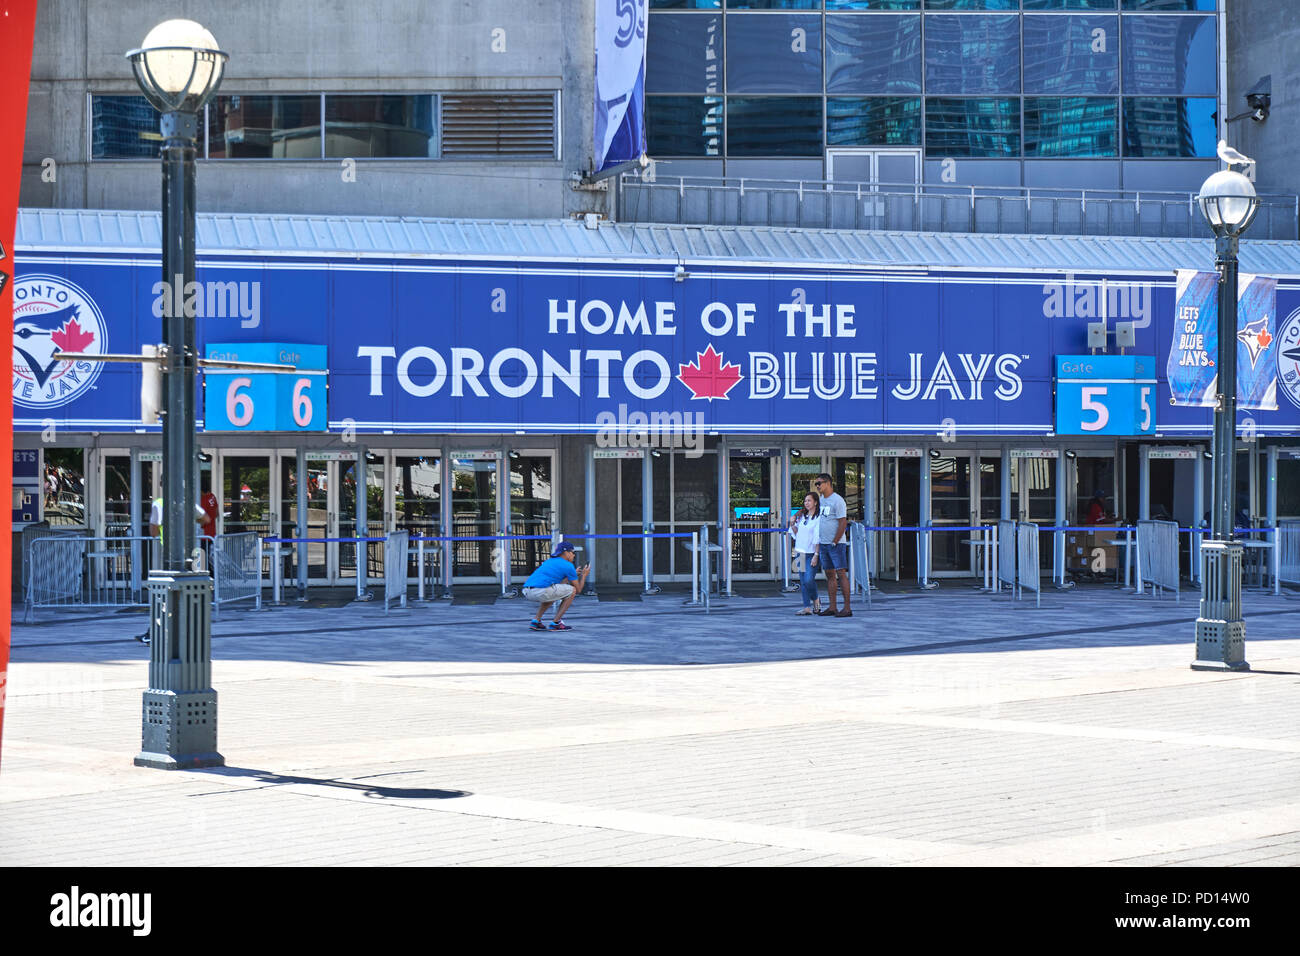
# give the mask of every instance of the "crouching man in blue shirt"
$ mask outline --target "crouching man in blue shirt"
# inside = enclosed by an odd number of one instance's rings
[[[576,553],[574,546],[567,541],[561,541],[556,545],[551,558],[541,564],[525,581],[522,594],[526,599],[541,603],[536,615],[529,625],[532,630],[548,630],[559,631],[573,629],[562,622],[562,617],[583,587],[590,568],[586,565],[579,569],[574,564]],[[552,603],[560,602],[552,622],[547,626],[541,623]]]

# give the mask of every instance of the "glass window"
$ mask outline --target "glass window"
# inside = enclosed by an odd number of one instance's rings
[[[1128,94],[1161,95],[1215,95],[1217,91],[1217,45],[1214,17],[1129,16],[1123,18],[1123,93]]]
[[[826,0],[825,5],[827,11],[847,11],[880,10],[890,11],[905,10],[917,10],[921,8],[921,0]]]
[[[727,97],[727,152],[733,156],[822,156],[823,100],[819,97]]]
[[[871,17],[840,15],[826,17],[826,89],[828,93],[921,93],[921,16],[889,16]]]
[[[162,140],[160,132],[160,115],[143,96],[97,96],[92,97],[92,159],[158,158]]]
[[[1029,93],[1108,93],[1119,93],[1119,18],[1115,16],[1025,16],[1024,21],[1024,92]]]
[[[650,93],[721,93],[722,35],[722,19],[720,15],[665,15],[656,15],[650,26],[647,56],[645,90]]]
[[[1117,6],[1117,0],[1024,0],[1024,10],[1089,10],[1096,9],[1115,10]]]
[[[1123,102],[1124,130],[1124,155],[1128,157],[1212,157],[1216,156],[1217,130],[1215,120],[1216,100],[1211,98],[1124,97]]]
[[[819,10],[823,7],[821,0],[728,0],[727,5],[729,9],[768,10]]]
[[[1216,11],[1216,0],[1123,0],[1123,9],[1128,10],[1157,11]]]
[[[926,98],[926,155],[933,158],[952,157],[1018,157],[1021,151],[1020,102],[1019,98]]]
[[[721,0],[650,0],[650,9],[717,9],[721,7]]]
[[[321,155],[321,97],[316,94],[301,95],[221,95],[213,100],[208,110],[209,158],[269,158],[318,159]]]
[[[1024,102],[1024,136],[1026,157],[1042,158],[1065,157],[1118,157],[1118,127],[1117,104],[1116,99],[1077,97],[1063,98],[1027,97]]]
[[[929,10],[1012,10],[1019,9],[1019,0],[926,0],[925,7]]]
[[[86,504],[85,461],[84,448],[47,448],[44,452],[44,481],[42,518],[52,526],[68,526],[87,527]]]
[[[827,102],[827,145],[834,146],[921,146],[921,98],[882,97],[864,98],[828,97]]]
[[[723,122],[722,98],[718,97],[652,96],[647,98],[647,141],[649,154],[656,157],[679,156],[720,156]]]
[[[926,91],[930,93],[962,95],[1020,92],[1020,16],[926,16],[925,30]]]
[[[826,9],[831,10],[920,10],[920,0],[826,0]]]
[[[406,157],[435,158],[437,152],[432,95],[355,95],[327,94],[325,110],[326,130],[325,155],[329,157]]]
[[[821,17],[802,15],[768,15],[752,14],[727,15],[727,48],[726,63],[728,92],[822,92],[822,70]]]

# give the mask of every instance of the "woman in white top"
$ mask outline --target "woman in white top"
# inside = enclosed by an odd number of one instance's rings
[[[793,540],[794,555],[798,563],[801,558],[800,579],[803,607],[795,613],[799,615],[811,615],[819,613],[821,608],[816,581],[820,517],[820,501],[818,495],[810,493],[805,496],[802,510],[792,518],[789,533]]]

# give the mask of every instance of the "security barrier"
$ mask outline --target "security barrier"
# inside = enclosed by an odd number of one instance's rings
[[[864,593],[869,607],[872,603],[871,590],[871,569],[869,560],[866,527],[860,522],[852,522],[850,526],[850,593]]]
[[[1137,553],[1136,560],[1138,593],[1145,593],[1145,584],[1151,583],[1153,596],[1157,596],[1156,588],[1174,592],[1176,601],[1180,599],[1179,553],[1178,548],[1179,524],[1171,521],[1150,520],[1137,522]]]
[[[1012,520],[1000,520],[998,524],[997,537],[997,590],[1003,584],[1014,590],[1016,586],[1017,543],[1016,522]]]
[[[390,601],[398,600],[402,608],[407,608],[407,559],[410,535],[408,530],[389,532],[384,541],[384,565],[385,569],[384,592],[384,612],[388,613]]]
[[[242,600],[251,600],[260,604],[262,584],[262,552],[260,540],[253,531],[230,534],[223,534],[207,540],[211,540],[211,567],[214,584],[214,619],[223,605]]]
[[[24,621],[34,617],[36,608],[53,607],[78,608],[144,606],[149,602],[143,586],[154,540],[146,537],[85,537],[78,535],[59,535],[33,539],[27,561],[27,582]]]
[[[1277,531],[1276,584],[1284,584],[1294,587],[1300,587],[1300,521],[1292,520],[1278,521]]]
[[[1041,607],[1041,574],[1039,566],[1039,526],[1032,523],[1016,523],[1017,554],[1016,556],[1018,571],[1016,580],[1020,593],[1027,589],[1034,591],[1036,598],[1036,607]]]

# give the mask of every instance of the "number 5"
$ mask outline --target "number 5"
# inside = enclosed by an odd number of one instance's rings
[[[1138,430],[1144,433],[1151,429],[1152,421],[1152,408],[1148,400],[1151,390],[1149,387],[1142,387],[1140,391],[1140,404],[1145,416]]]
[[[1081,429],[1085,431],[1099,431],[1105,428],[1109,420],[1109,412],[1107,407],[1100,402],[1091,400],[1095,397],[1105,398],[1108,389],[1102,385],[1097,387],[1082,387],[1081,392],[1082,411],[1094,411],[1097,417],[1091,422],[1081,420]]]

